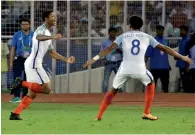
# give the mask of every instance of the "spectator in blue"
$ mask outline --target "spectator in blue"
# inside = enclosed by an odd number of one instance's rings
[[[102,85],[102,89],[103,93],[106,93],[108,89],[108,85],[110,76],[113,70],[116,75],[116,71],[117,72],[122,60],[122,52],[120,48],[117,48],[117,49],[113,51],[113,52],[106,56],[105,57],[103,60],[105,65],[104,73],[104,77]],[[101,47],[101,51],[105,48],[110,46],[115,39],[117,34],[117,29],[114,27],[110,27],[108,31],[109,35],[109,38],[102,43]]]
[[[30,20],[26,19],[27,18],[22,18],[20,21],[21,26],[21,30],[15,33],[12,40],[11,54],[10,59],[10,70],[14,69],[13,70],[14,78],[15,81],[16,77],[21,77],[23,72],[24,80],[26,80],[26,77],[24,69],[24,63],[26,59],[30,54],[32,45],[32,41],[33,33],[34,32],[30,31]],[[20,88],[15,88],[17,89],[11,89],[11,94],[15,95],[14,96],[13,99],[8,102],[14,103],[21,102],[21,100],[20,96],[21,92]],[[22,97],[23,97],[27,94],[28,90],[24,88],[22,93],[23,93]]]
[[[168,90],[169,82],[169,73],[170,69],[171,69],[169,64],[168,55],[161,51],[150,46],[149,46],[146,53],[146,61],[147,63],[149,57],[150,59],[150,70],[154,78],[155,83],[156,85],[158,80],[160,77],[162,89],[164,93],[168,93],[169,89]],[[159,25],[157,26],[156,27],[156,34],[157,32],[155,39],[160,43],[164,45],[168,45],[168,41],[163,37],[164,31],[164,27],[160,25]]]
[[[175,59],[177,60],[176,65],[177,68],[179,68],[181,83],[182,81],[183,88],[185,93],[189,93],[190,91],[189,85],[190,79],[189,72],[187,72],[187,63],[183,61]],[[188,35],[188,27],[184,25],[181,25],[180,28],[180,35],[182,38],[179,42],[179,47],[178,45],[179,53],[182,55],[187,55],[186,52],[187,47],[190,37]]]
[[[190,88],[189,93],[194,93],[195,91],[195,32],[191,37],[188,44],[187,49],[187,55],[189,55],[189,57],[193,60],[193,64],[189,65],[188,66],[188,70],[190,73]]]

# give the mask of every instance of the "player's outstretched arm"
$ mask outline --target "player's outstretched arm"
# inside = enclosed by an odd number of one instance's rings
[[[37,35],[36,39],[40,41],[53,40],[53,39],[56,40],[60,39],[62,36],[60,34],[56,34],[56,36],[51,36],[41,35]]]
[[[166,53],[172,56],[182,60],[188,63],[188,64],[192,64],[192,58],[191,60],[188,56],[184,56],[178,53],[174,50],[167,46],[165,46],[160,44],[155,47]]]
[[[111,46],[108,47],[103,50],[91,60],[87,61],[83,66],[85,68],[90,66],[102,57],[106,56],[107,55],[112,52],[112,51],[118,47],[118,45],[117,44],[113,42],[111,45]]]
[[[55,51],[54,50],[50,50],[50,52],[49,53],[52,58],[63,61],[64,62],[70,63],[71,64],[75,62],[75,58],[76,57],[72,56],[68,58],[65,57],[59,54]]]

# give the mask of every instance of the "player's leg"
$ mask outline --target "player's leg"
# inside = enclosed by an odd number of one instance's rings
[[[16,80],[15,80],[13,85],[12,86],[12,87],[16,87],[21,86],[29,89],[27,95],[23,97],[23,98],[21,102],[16,109],[12,112],[11,113],[10,118],[8,119],[13,120],[23,120],[20,117],[20,113],[32,103],[32,100],[36,97],[36,93],[38,93],[33,91],[38,91],[38,89],[42,89],[42,86],[39,84],[43,83],[39,80],[39,76],[36,74],[36,70],[34,69],[25,69],[26,77],[27,77],[27,81],[24,81],[20,78],[16,78]]]
[[[27,77],[27,81],[22,81],[22,80],[18,78],[18,82],[15,83],[18,84],[19,84],[25,87],[29,88],[28,93],[22,100],[22,101],[16,109],[12,112],[10,116],[10,120],[21,120],[20,116],[19,116],[21,112],[25,109],[31,104],[33,99],[36,97],[36,93],[40,93],[49,94],[51,90],[51,86],[50,81],[44,69],[43,68],[39,68],[37,69],[25,69],[25,70]],[[37,83],[34,83],[35,82]]]
[[[161,70],[160,74],[160,78],[162,86],[162,89],[164,93],[168,93],[169,89],[168,91],[169,81],[169,68],[168,70],[164,69],[166,70]]]
[[[16,78],[16,79],[13,84],[12,87],[13,88],[21,86],[29,89],[33,92],[36,93],[40,93],[49,94],[51,91],[51,86],[49,78],[47,75],[47,74],[43,68],[41,66],[40,68],[34,69],[25,69],[25,70],[27,77],[27,81],[24,81],[20,78]]]
[[[26,96],[28,92],[28,88],[23,88],[22,97],[22,98]],[[26,81],[26,74],[24,70],[24,81]]]
[[[49,94],[51,91],[51,83],[49,82],[42,84],[38,83],[34,83],[23,81],[22,82],[22,86],[30,89],[32,92],[36,93],[40,93]]]
[[[51,82],[50,82],[43,84],[42,89],[44,94],[50,94],[52,90],[51,86]]]
[[[42,84],[42,92],[45,94],[50,94],[51,92],[51,83],[49,78],[45,70],[41,67],[42,68],[37,68],[36,71],[39,77],[41,82],[42,82],[43,86]]]
[[[35,97],[36,97],[36,93],[41,93],[39,92],[34,92],[29,89],[27,95],[23,97],[22,101],[21,102],[16,109],[12,112],[11,111],[10,120],[23,120],[20,117],[20,113],[30,105]],[[27,85],[31,84],[32,86],[31,88],[35,89],[37,88],[45,94],[49,94],[51,91],[51,86],[50,82],[46,83],[42,85],[41,85],[37,83],[29,83],[25,81],[22,82],[26,85]]]
[[[145,106],[144,113],[142,117],[144,119],[152,120],[156,120],[159,119],[155,116],[152,116],[151,113],[150,109],[151,109],[152,102],[154,97],[155,85],[154,83],[152,74],[148,71],[147,70],[146,74],[140,76],[140,80],[143,82],[146,87],[145,96]]]
[[[23,97],[22,101],[20,103],[16,109],[12,112],[11,113],[10,118],[8,119],[13,120],[22,120],[20,117],[20,113],[25,109],[32,103],[33,99],[35,99],[36,95],[36,93],[32,92],[29,88],[27,95]]]
[[[101,120],[103,115],[103,114],[110,104],[111,104],[112,100],[118,91],[123,85],[127,80],[128,78],[127,76],[119,73],[117,73],[115,77],[113,82],[113,86],[111,90],[105,94],[100,106],[100,108],[97,116],[95,120]]]
[[[102,84],[102,89],[103,93],[106,93],[108,90],[108,86],[109,80],[112,70],[112,65],[111,64],[107,64],[106,66],[105,64],[104,73],[104,78]]]
[[[27,88],[36,93],[42,93],[43,92],[42,89],[42,85],[38,83],[25,81],[18,77],[18,79],[17,77],[11,87],[13,88],[11,89],[14,89],[18,87],[22,87]]]

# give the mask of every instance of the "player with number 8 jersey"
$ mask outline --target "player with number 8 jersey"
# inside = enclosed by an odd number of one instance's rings
[[[141,75],[146,74],[147,76],[146,72],[148,72],[149,75],[150,73],[146,70],[145,61],[145,53],[149,45],[151,45],[154,47],[159,44],[153,37],[147,34],[140,31],[129,31],[129,32],[122,34],[113,42],[119,45],[121,44],[123,49],[123,60],[119,69],[118,73],[123,74],[132,74]],[[146,83],[151,81],[149,77],[145,77],[143,81]],[[152,76],[150,75],[149,76],[152,78]]]
[[[130,26],[131,30],[117,37],[115,41],[110,46],[106,48],[97,55],[91,60],[86,62],[83,67],[86,67],[90,66],[101,57],[105,56],[111,52],[119,46],[121,46],[121,47],[123,51],[123,60],[115,77],[113,82],[113,86],[111,90],[107,93],[105,95],[103,99],[97,116],[95,120],[101,120],[104,112],[111,103],[112,100],[118,91],[124,84],[128,79],[135,79],[139,80],[146,86],[145,101],[145,107],[144,112],[142,116],[143,119],[154,120],[158,120],[157,116],[152,115],[150,110],[152,102],[154,95],[155,85],[154,83],[152,74],[146,69],[145,62],[145,54],[148,47],[150,45],[155,48],[159,49],[164,52],[169,54],[190,64],[192,63],[192,60],[187,56],[183,56],[179,54],[175,51],[168,47],[161,44],[157,41],[151,36],[145,33],[140,31],[140,29],[143,25],[143,21],[140,17],[136,16],[132,16],[129,21]]]

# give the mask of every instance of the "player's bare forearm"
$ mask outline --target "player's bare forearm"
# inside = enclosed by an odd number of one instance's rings
[[[69,56],[71,57],[67,58],[59,54],[55,51],[54,50],[50,50],[50,54],[52,58],[63,61],[64,62],[66,62],[72,64],[75,62],[75,57],[73,56]]]
[[[186,62],[189,64],[192,64],[192,59],[187,56],[185,56],[181,55],[172,49],[166,46],[160,44],[155,47],[166,53],[173,56]]]
[[[113,50],[117,48],[117,44],[116,43],[112,43],[112,45],[108,47],[103,50],[98,54],[100,56],[98,57],[103,57],[107,55],[113,51]]]
[[[165,53],[169,54],[170,55],[179,59],[182,59],[183,56],[178,53],[174,50],[167,46],[161,45],[157,45],[157,47],[155,48],[157,48],[164,52]]]
[[[91,60],[87,61],[83,66],[85,68],[90,66],[95,62],[100,59],[100,58],[105,56],[112,52],[113,50],[117,48],[117,44],[113,42],[110,47],[108,47],[106,48],[97,55]]]
[[[36,39],[40,41],[43,41],[55,39],[55,36],[51,36],[41,35],[37,35]]]
[[[56,34],[56,36],[51,36],[41,35],[37,35],[36,39],[40,41],[52,40],[53,39],[57,40],[61,38],[62,36],[60,34]]]
[[[60,60],[64,62],[67,62],[68,59],[65,57],[59,54],[55,51],[54,50],[50,50],[50,56],[55,59]]]

